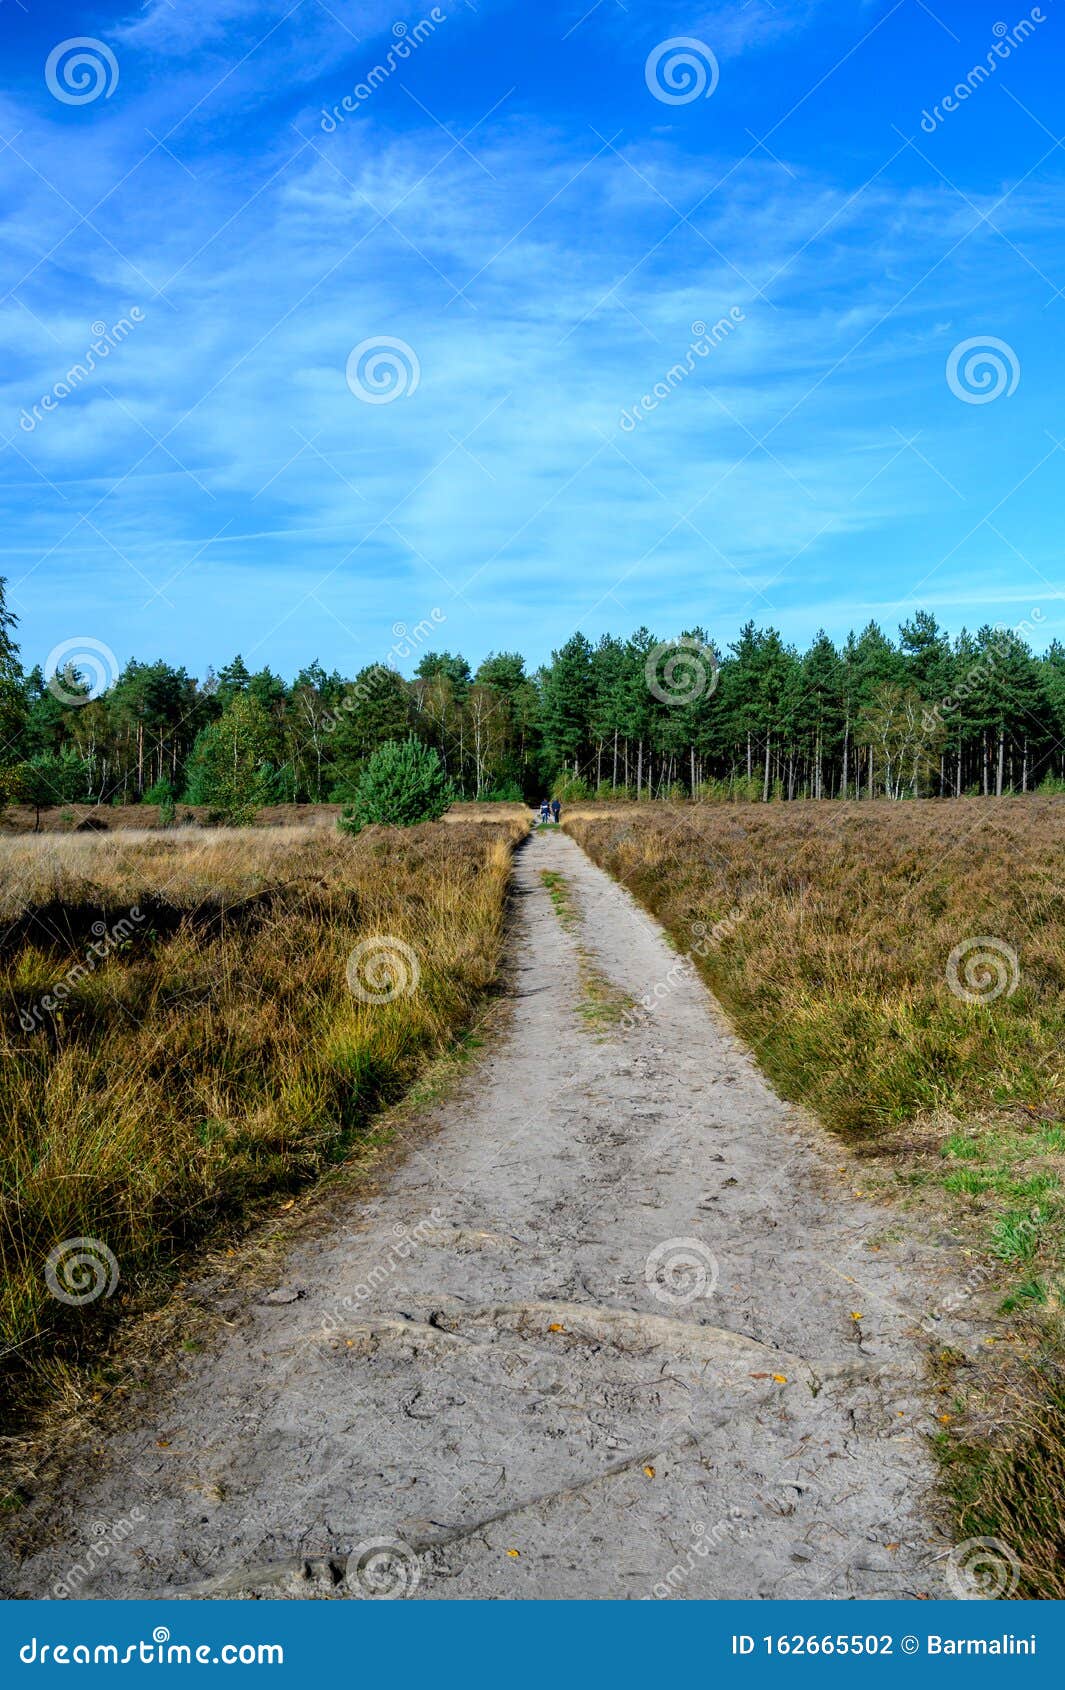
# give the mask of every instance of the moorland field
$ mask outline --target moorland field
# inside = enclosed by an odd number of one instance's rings
[[[494,822],[369,831],[353,840],[328,829],[234,830],[0,838],[0,1000],[3,1004],[0,1166],[0,1350],[9,1387],[18,1397],[61,1388],[63,1368],[82,1353],[112,1303],[65,1307],[51,1295],[40,1268],[52,1247],[68,1239],[102,1238],[122,1265],[122,1286],[113,1306],[166,1271],[183,1246],[246,1214],[266,1196],[292,1190],[350,1152],[378,1108],[396,1097],[463,1028],[499,966],[510,850],[526,824],[502,807]]]
[[[577,842],[657,916],[696,965],[781,1093],[807,1106],[877,1169],[882,1190],[962,1233],[974,1265],[961,1299],[998,1320],[979,1368],[961,1353],[941,1352],[939,1451],[966,1537],[998,1536],[1023,1552],[1028,1595],[1064,1595],[1065,1407],[1062,1310],[1065,1285],[1065,893],[1061,873],[1065,801],[1034,796],[993,802],[575,807],[565,824]]]
[[[3,1098],[0,1314],[7,1393],[22,1408],[91,1393],[99,1345],[123,1310],[166,1295],[195,1241],[222,1239],[368,1142],[378,1114],[463,1035],[504,966],[510,856],[530,825],[522,805],[457,805],[442,822],[341,834],[324,813],[288,826],[29,835],[15,830],[0,839]],[[1059,871],[1065,799],[1035,796],[931,802],[577,804],[562,819],[573,838],[661,921],[680,952],[690,955],[779,1092],[809,1108],[869,1169],[861,1184],[885,1200],[885,1232],[895,1205],[964,1240],[973,1271],[960,1296],[994,1326],[980,1357],[938,1349],[930,1385],[941,1407],[935,1434],[947,1489],[966,1536],[993,1534],[1018,1547],[1024,1566],[1021,1594],[1061,1595],[1065,1438],[1062,1335],[1065,1139],[1065,900]],[[39,1266],[59,1241],[103,1237],[123,1266],[118,1294],[82,1309],[57,1305]]]

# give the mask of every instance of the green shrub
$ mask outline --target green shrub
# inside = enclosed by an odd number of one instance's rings
[[[358,782],[353,804],[346,809],[338,824],[344,831],[355,833],[372,823],[401,826],[411,826],[438,819],[455,800],[457,793],[436,750],[411,738],[404,742],[388,741],[372,753]]]
[[[562,774],[557,777],[551,788],[551,797],[560,799],[560,802],[570,804],[588,799],[590,795],[588,785],[582,778],[569,774]]]
[[[159,809],[159,824],[163,827],[170,827],[174,825],[177,794],[167,777],[163,777],[146,790],[143,796],[143,803],[157,805]]]
[[[173,804],[176,798],[176,794],[169,780],[165,776],[144,791],[142,799],[143,803],[162,806]]]

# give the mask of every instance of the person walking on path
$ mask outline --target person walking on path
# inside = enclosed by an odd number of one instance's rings
[[[549,802],[546,798],[542,800],[540,807],[540,822],[546,824],[549,819],[550,813]]]
[[[561,805],[559,800],[556,796],[551,803],[551,809],[555,825],[558,825],[560,820]]]

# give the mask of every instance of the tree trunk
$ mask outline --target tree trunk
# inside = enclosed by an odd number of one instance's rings
[[[763,790],[763,802],[769,802],[770,784],[770,767],[771,745],[771,736],[767,735],[764,767]]]

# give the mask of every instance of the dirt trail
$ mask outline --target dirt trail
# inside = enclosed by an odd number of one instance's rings
[[[294,1241],[271,1301],[249,1293],[206,1354],[176,1357],[101,1456],[75,1460],[19,1527],[34,1552],[3,1575],[9,1594],[46,1595],[79,1564],[78,1596],[350,1596],[392,1586],[421,1599],[464,1597],[949,1597],[943,1574],[945,1541],[932,1523],[921,1317],[936,1303],[952,1254],[931,1244],[875,1243],[899,1217],[855,1195],[837,1146],[771,1092],[699,982],[683,975],[662,931],[561,832],[540,830],[518,855],[510,1023],[454,1094],[426,1113],[370,1200]],[[560,920],[542,871],[563,875],[572,915]],[[654,1013],[623,1008],[658,988]],[[378,1559],[364,1547],[378,1541],[403,1547]],[[90,1553],[94,1532],[107,1537],[107,1553]]]

